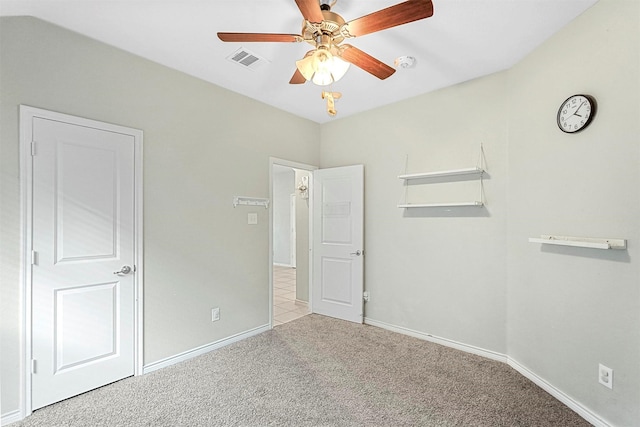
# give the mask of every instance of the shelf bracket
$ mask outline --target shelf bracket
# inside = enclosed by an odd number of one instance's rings
[[[269,209],[270,200],[267,198],[248,197],[244,196],[234,196],[233,203],[234,208],[239,205],[256,206],[262,206],[266,209]]]

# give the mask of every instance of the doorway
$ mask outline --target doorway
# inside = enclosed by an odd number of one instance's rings
[[[272,202],[271,217],[271,275],[270,292],[272,296],[270,309],[272,325],[277,326],[296,319],[310,313],[310,259],[310,209],[309,190],[311,174],[315,167],[279,159],[271,159],[271,198]]]

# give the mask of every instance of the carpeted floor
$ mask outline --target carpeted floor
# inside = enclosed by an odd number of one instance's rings
[[[142,376],[127,379],[39,410],[13,427],[58,426],[382,426],[545,426],[590,426],[585,420],[505,364],[370,326],[359,325],[317,315],[309,315],[262,334],[179,364]]]

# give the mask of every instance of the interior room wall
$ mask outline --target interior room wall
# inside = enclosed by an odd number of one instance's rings
[[[365,179],[365,286],[371,297],[365,306],[365,317],[383,323],[448,339],[502,354],[506,353],[506,268],[505,228],[506,224],[506,73],[493,75],[326,124],[322,127],[321,168],[364,163]],[[488,172],[483,182],[486,207],[428,208],[400,209],[396,206],[405,200],[404,182],[396,177],[401,174],[465,168],[479,166],[481,144],[484,151],[484,162]],[[467,197],[479,198],[479,180],[414,186],[410,189],[409,202],[466,201]],[[399,72],[421,72],[417,69]],[[470,185],[476,190],[469,194]],[[431,191],[443,200],[437,200]]]
[[[640,425],[640,269],[638,243],[640,239],[640,76],[640,1],[600,0],[597,4],[509,71],[509,142],[508,299],[508,353],[518,362],[601,416],[613,426]],[[588,93],[596,98],[598,106],[594,121],[585,131],[571,135],[565,134],[556,127],[556,112],[562,102],[574,93]],[[542,246],[528,242],[528,237],[538,237],[542,234],[628,239],[628,250],[621,251]],[[614,386],[612,391],[598,383],[598,363],[614,369]]]
[[[294,191],[294,184],[295,174],[293,169],[277,165],[274,165],[273,184],[273,202],[272,200],[274,226],[273,235],[273,260],[275,264],[286,266],[291,266],[291,195]]]
[[[640,3],[632,0],[602,0],[508,71],[333,122],[321,128],[321,168],[359,163],[365,164],[365,287],[372,295],[364,310],[368,319],[502,353],[611,426],[632,426],[640,420],[640,320],[639,265],[637,259],[639,200],[640,70]],[[402,184],[395,176],[404,171],[404,155],[408,154],[408,173],[474,166],[474,147],[483,142],[489,178],[484,183],[487,208],[413,210],[406,213],[394,206],[403,199]],[[585,92],[596,97],[599,108],[590,128],[576,135],[564,135],[556,126],[556,110],[569,95]],[[627,251],[542,247],[527,240],[542,234],[627,238]],[[598,362],[614,369],[614,390],[609,390],[598,383]]]
[[[295,190],[296,198],[296,294],[296,299],[305,302],[309,302],[309,259],[310,255],[309,250],[309,237],[310,233],[309,222],[309,199],[303,198],[300,191]],[[301,183],[304,176],[309,177],[311,175],[308,171],[295,169],[295,188]]]
[[[145,253],[144,362],[148,364],[268,324],[269,302],[268,211],[263,208],[232,207],[233,195],[269,197],[269,158],[273,156],[307,164],[319,164],[319,125],[296,117],[200,80],[36,19],[26,17],[2,18],[0,27],[1,157],[1,281],[0,287],[2,414],[17,410],[19,394],[20,274],[20,224],[18,106],[23,104],[144,130],[144,222]],[[211,307],[220,307],[221,320],[212,324],[210,316]],[[247,225],[247,215],[249,211],[258,212],[258,225]]]

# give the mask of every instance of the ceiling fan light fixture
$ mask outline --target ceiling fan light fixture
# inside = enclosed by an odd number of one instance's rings
[[[296,61],[296,66],[297,68],[307,81],[312,79],[315,72],[314,67],[312,51],[307,53],[303,59]]]
[[[320,47],[314,51],[310,52],[302,59],[296,62],[296,66],[306,80],[310,80],[315,84],[321,86],[326,86],[341,79],[345,75],[351,65],[338,56],[331,53],[328,49]]]
[[[350,63],[338,56],[334,56],[333,59],[332,70],[332,74],[335,82],[339,80],[346,74],[350,67]]]

